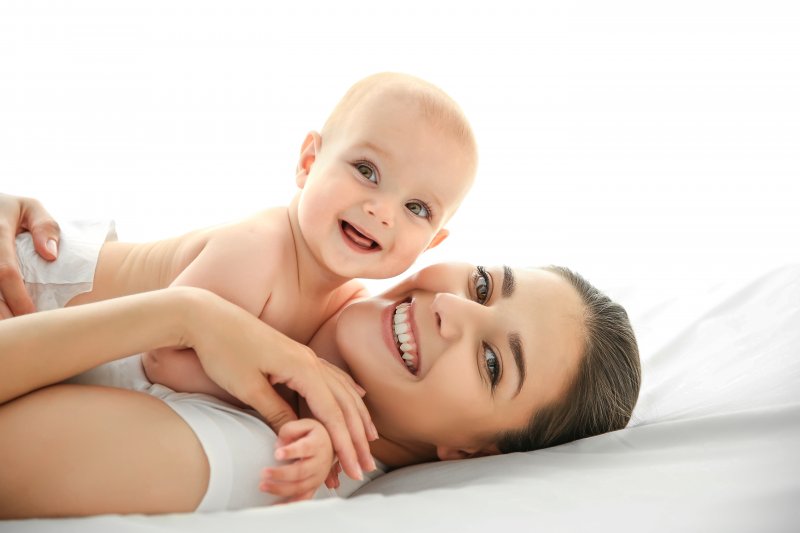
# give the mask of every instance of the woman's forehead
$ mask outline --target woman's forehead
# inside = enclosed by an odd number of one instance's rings
[[[508,319],[507,328],[518,330],[531,381],[526,388],[534,388],[550,399],[558,397],[576,370],[583,348],[583,304],[578,293],[567,280],[558,274],[545,269],[515,269],[517,289],[509,302],[516,300]]]

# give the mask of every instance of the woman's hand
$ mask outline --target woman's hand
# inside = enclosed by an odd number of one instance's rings
[[[287,461],[287,464],[262,470],[260,490],[282,497],[288,502],[311,499],[316,491],[323,484],[331,470],[334,456],[330,437],[322,424],[314,419],[305,418],[284,424],[279,432],[274,455],[278,461]]]
[[[0,305],[0,319],[35,312],[35,307],[24,286],[17,259],[15,248],[15,236],[25,231],[31,231],[37,253],[47,260],[55,260],[58,252],[59,228],[55,221],[38,201],[33,199],[0,194],[0,300],[4,300],[7,307]]]
[[[353,479],[363,479],[362,470],[374,470],[375,466],[369,447],[369,439],[378,437],[361,398],[363,390],[357,387],[351,378],[318,357],[310,348],[287,337],[235,305],[207,291],[197,290],[192,293],[200,299],[186,314],[186,331],[189,337],[181,340],[180,345],[194,348],[207,375],[225,390],[258,411],[277,433],[284,424],[297,419],[295,412],[271,385],[284,384],[304,398],[311,412],[326,428],[345,473]]]

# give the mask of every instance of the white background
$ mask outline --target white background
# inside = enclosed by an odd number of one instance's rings
[[[734,1],[434,2],[105,1],[64,2],[4,1],[0,4],[0,191],[39,197],[58,219],[114,217],[123,240],[149,240],[243,217],[265,207],[287,203],[294,191],[295,159],[306,131],[320,128],[336,101],[358,78],[382,70],[410,72],[440,85],[462,105],[477,132],[481,159],[478,182],[451,225],[452,237],[419,264],[449,259],[517,265],[567,264],[603,286],[633,279],[654,282],[720,278],[800,260],[800,14],[796,2]]]

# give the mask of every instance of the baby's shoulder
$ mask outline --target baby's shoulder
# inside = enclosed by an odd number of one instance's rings
[[[271,237],[281,239],[289,239],[291,236],[291,229],[289,223],[287,207],[277,207],[268,209],[254,214],[239,221],[216,228],[217,237],[232,238],[240,238],[244,239],[256,237]]]
[[[240,221],[215,228],[209,236],[209,242],[213,242],[228,249],[245,251],[250,258],[261,257],[265,260],[270,259],[280,261],[289,250],[292,241],[286,208],[273,208],[256,214]]]

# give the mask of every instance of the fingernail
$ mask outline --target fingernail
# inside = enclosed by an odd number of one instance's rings
[[[379,438],[379,434],[377,429],[373,422],[371,425],[372,440],[378,440]]]
[[[375,463],[374,458],[371,457],[370,460],[370,464],[371,466],[370,471],[373,471],[377,469],[377,467]]]
[[[57,242],[53,239],[49,239],[46,244],[47,249],[53,256],[57,257],[58,253],[58,249]]]

